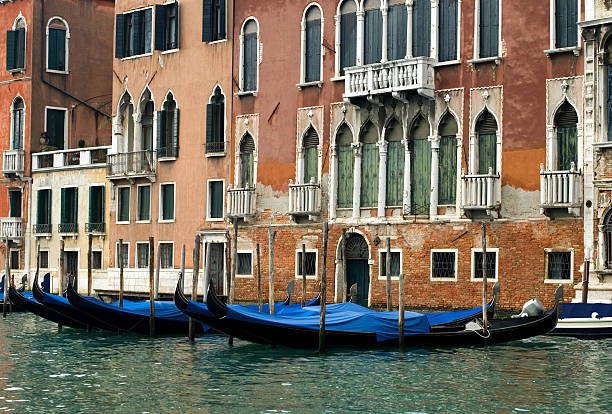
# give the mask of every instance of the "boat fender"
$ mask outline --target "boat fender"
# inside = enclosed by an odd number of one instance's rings
[[[598,313],[599,312],[594,312],[591,314],[591,318],[594,319],[600,319],[600,317]]]
[[[544,313],[544,306],[539,300],[534,298],[529,300],[523,305],[522,312],[517,315],[511,316],[514,318],[534,316],[538,316]]]

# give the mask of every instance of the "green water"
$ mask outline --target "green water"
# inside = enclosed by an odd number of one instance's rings
[[[0,322],[0,411],[44,413],[324,413],[423,413],[446,412],[471,413],[480,412],[501,413],[522,412],[543,413],[612,412],[612,339],[596,341],[543,337],[486,348],[434,349],[399,352],[392,350],[353,351],[333,351],[321,357],[311,351],[298,351],[251,344],[239,341],[230,347],[224,337],[212,335],[199,337],[193,345],[184,337],[150,338],[99,332],[88,333],[67,328],[58,334],[56,326],[28,313],[15,313]]]

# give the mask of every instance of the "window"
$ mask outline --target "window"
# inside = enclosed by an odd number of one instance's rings
[[[554,44],[555,48],[559,48],[576,47],[578,44],[578,30],[577,23],[579,19],[579,0],[551,0],[551,4],[554,8],[554,29],[550,28],[554,31]]]
[[[478,53],[477,58],[499,57],[499,45],[500,15],[499,4],[500,0],[479,0],[479,6],[478,13],[479,17],[478,38]]]
[[[14,218],[20,218],[22,213],[22,194],[21,190],[8,190],[9,200],[9,217]]]
[[[477,168],[478,174],[489,174],[489,169],[491,169],[493,174],[497,174],[497,122],[492,114],[487,109],[485,112],[481,114],[477,122],[476,127],[478,142],[478,166]]]
[[[149,243],[147,242],[145,243],[136,243],[136,267],[141,269],[148,268],[149,264]]]
[[[115,58],[122,58],[151,53],[152,23],[152,8],[148,8],[142,10],[116,15],[115,52]]]
[[[442,119],[438,128],[438,134],[440,135],[439,152],[439,178],[438,189],[439,205],[451,205],[456,204],[457,166],[457,139],[458,127],[455,118],[448,112]]]
[[[386,205],[394,207],[402,206],[403,202],[404,172],[405,166],[405,148],[402,142],[403,134],[403,130],[399,122],[393,119],[385,130],[385,139],[387,142],[386,199]]]
[[[105,230],[104,205],[105,199],[104,201],[105,186],[91,186],[89,190],[89,222],[87,231],[94,232],[103,233]]]
[[[398,277],[401,272],[401,250],[397,250],[391,249],[390,277]],[[386,267],[387,253],[385,249],[385,251],[380,251],[379,272],[381,277],[386,278],[387,274],[386,271]]]
[[[160,221],[172,221],[174,220],[175,184],[161,184],[160,199]]]
[[[211,42],[226,39],[226,0],[203,0],[203,7],[202,40],[204,42]]]
[[[237,276],[252,276],[253,272],[252,263],[252,252],[246,252],[237,252]]]
[[[34,228],[34,233],[38,234],[45,233],[51,233],[51,189],[42,189],[37,191],[37,218],[36,224]]]
[[[50,19],[47,25],[47,71],[50,71],[66,73],[68,70],[68,44],[70,36],[68,26],[66,21],[58,16]]]
[[[99,251],[92,251],[92,269],[97,270],[101,270],[102,268],[102,251],[97,250]]]
[[[303,183],[318,183],[318,178],[319,165],[318,154],[319,138],[317,133],[313,127],[311,126],[306,132],[303,138],[302,144],[303,158]]]
[[[572,106],[566,100],[559,108],[554,118],[556,132],[557,162],[557,171],[568,171],[572,168],[572,163],[575,170],[578,164],[577,152],[578,142],[578,132],[577,126],[578,120],[576,112]]]
[[[174,158],[178,157],[179,121],[179,111],[175,100],[172,93],[169,93],[163,105],[163,109],[157,113],[157,152],[159,158]]]
[[[120,264],[119,260],[121,259],[122,267],[124,268],[128,268],[129,266],[129,243],[122,243],[121,246],[121,252],[119,248],[119,243],[117,243],[116,246],[116,255],[115,259],[116,267],[118,268],[120,267],[119,262]]]
[[[431,31],[430,27],[431,23],[431,0],[415,0],[413,5],[412,38],[412,53],[414,57],[424,56],[426,57],[430,56],[430,43]]]
[[[78,230],[77,224],[78,216],[78,188],[75,187],[61,188],[61,221],[59,227],[59,233],[76,233]]]
[[[217,153],[224,153],[225,149],[225,128],[224,124],[225,108],[225,99],[219,86],[216,86],[214,93],[206,107],[206,154]]]
[[[258,36],[258,24],[254,19],[250,19],[243,25],[242,44],[242,79],[241,90],[245,92],[253,92],[257,90],[258,66],[259,57],[258,48],[259,41]]]
[[[118,187],[117,192],[118,192],[117,223],[129,223],[130,219],[130,187]]]
[[[379,152],[377,144],[378,140],[378,132],[376,127],[369,121],[363,128],[360,135],[362,157],[361,160],[361,176],[360,207],[376,207],[378,200]]]
[[[248,132],[243,138],[240,144],[240,188],[254,188],[254,152],[255,148],[253,139]]]
[[[607,269],[612,269],[612,211],[610,211],[604,216],[603,223],[603,236],[600,231],[599,237],[604,237],[604,244],[605,246],[604,253],[602,256],[603,262],[600,266]]]
[[[10,269],[16,270],[20,269],[20,251],[18,250],[11,250],[10,253]]]
[[[17,71],[21,71],[25,69],[25,59],[26,37],[25,21],[21,17],[18,21],[14,30],[7,31],[6,44],[6,69],[10,72]]]
[[[317,250],[307,250],[305,254],[305,263],[306,277],[309,279],[313,279],[317,277],[317,270],[318,266],[317,261]],[[302,250],[296,252],[295,258],[296,262],[295,266],[296,272],[295,276],[298,278],[301,278],[303,273],[302,262]]]
[[[370,64],[380,62],[382,58],[382,13],[379,0],[365,0],[364,33],[364,64]]]
[[[169,269],[173,268],[173,243],[159,243],[159,254],[161,258],[161,269]]]
[[[47,269],[49,266],[49,252],[45,250],[41,250],[40,252],[39,259],[39,265],[40,269]]]
[[[157,5],[155,7],[155,50],[159,50],[163,51],[177,49],[179,48],[179,6],[177,1],[169,4]]]
[[[546,251],[546,279],[552,281],[572,281],[572,274],[573,260],[571,251]]]
[[[395,60],[404,59],[407,51],[407,10],[405,0],[390,0],[389,3],[387,18],[388,25],[387,32],[387,56],[388,60]]]
[[[457,280],[457,250],[438,249],[438,250],[431,250],[431,279],[450,279]]]
[[[47,144],[48,150],[60,150],[64,149],[64,144],[67,137],[66,132],[66,122],[67,110],[64,108],[56,108],[46,107],[45,128],[48,138],[48,142]]]
[[[150,221],[150,197],[151,185],[144,185],[142,186],[138,186],[138,216],[137,221],[141,221],[146,222]]]
[[[142,118],[142,150],[153,150],[153,129],[154,107],[154,103],[151,101],[147,101],[144,107]]]
[[[341,5],[340,10],[340,36],[339,71],[338,75],[343,77],[345,68],[357,65],[356,64],[357,36],[357,6],[354,0],[344,0]]]
[[[486,257],[487,281],[497,281],[498,277],[498,248],[487,248]],[[479,280],[482,281],[483,270],[483,256],[482,249],[472,249],[472,280],[475,281]]]
[[[16,150],[22,150],[24,141],[24,129],[25,125],[24,120],[24,102],[22,98],[18,97],[13,102],[11,122],[12,121],[11,149]]]
[[[223,220],[224,193],[224,180],[212,180],[208,182],[208,220]]]
[[[353,206],[354,158],[354,151],[352,147],[353,137],[351,131],[347,125],[343,124],[338,130],[336,137],[336,147],[338,171],[337,200],[337,208],[349,208]]]
[[[431,143],[428,138],[430,130],[428,121],[420,114],[412,125],[410,136],[410,144],[412,148],[411,169],[411,211],[413,215],[425,215],[429,214],[431,178]]]
[[[458,0],[440,0],[439,7],[439,25],[438,29],[439,33],[439,55],[438,59],[440,62],[457,60],[459,59],[457,47],[458,43],[458,15],[459,11],[458,4]]]
[[[304,72],[302,82],[316,82],[321,81],[321,67],[322,27],[322,18],[321,9],[316,5],[312,5],[308,9],[305,15],[305,21],[303,25],[305,32],[303,48],[303,56],[304,62],[302,63]]]

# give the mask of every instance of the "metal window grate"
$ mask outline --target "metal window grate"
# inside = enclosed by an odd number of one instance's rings
[[[456,278],[455,259],[455,252],[432,252],[432,278]]]
[[[496,275],[496,252],[487,252],[486,255],[487,279],[495,279]],[[474,252],[474,279],[482,279],[482,252]]]
[[[137,244],[137,267],[140,268],[147,268],[149,264],[149,245],[148,243],[144,244],[145,243],[141,244]]]
[[[316,275],[316,252],[307,252],[305,257],[306,261],[306,276],[312,276]],[[297,252],[297,276],[301,276],[303,272],[302,269],[302,252]]]
[[[237,255],[238,265],[237,274],[242,275],[252,275],[252,253],[238,253]]]
[[[571,252],[548,252],[548,260],[547,279],[560,280],[571,280]]]
[[[399,276],[400,272],[401,263],[400,262],[400,252],[393,252],[392,250],[391,254],[390,275],[393,276]],[[387,251],[381,252],[381,260],[379,265],[381,270],[380,269],[380,273],[382,277],[386,277],[386,262]]]
[[[161,268],[166,269],[173,268],[173,244],[169,243],[160,243],[159,252],[161,256]]]

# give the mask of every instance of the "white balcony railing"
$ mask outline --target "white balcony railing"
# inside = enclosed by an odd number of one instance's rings
[[[581,171],[575,169],[575,163],[572,162],[570,170],[562,171],[544,171],[544,164],[540,164],[541,207],[542,209],[553,208],[575,208],[580,207],[581,203],[580,199],[581,189]]]
[[[32,172],[59,170],[87,168],[104,167],[106,163],[107,152],[110,147],[105,146],[101,147],[92,147],[76,149],[62,150],[36,153],[32,154]]]
[[[255,188],[242,188],[232,189],[231,184],[228,189],[227,200],[228,216],[236,218],[251,216],[255,213]]]
[[[3,166],[2,170],[4,175],[11,174],[15,174],[20,175],[24,173],[24,158],[25,158],[23,150],[5,150],[3,153]]]
[[[6,218],[0,218],[0,238],[6,238],[6,237],[14,239],[15,238],[22,238],[22,218],[18,217],[17,218],[13,217]]]
[[[488,174],[465,175],[465,169],[462,169],[462,205],[464,210],[491,210],[496,208],[499,203],[497,191],[499,175],[493,174],[493,169],[489,168]]]
[[[121,178],[139,176],[155,176],[156,172],[156,162],[153,150],[145,150],[143,151],[131,152],[125,153],[109,154],[107,158],[107,176],[110,178]]]
[[[320,208],[321,192],[320,185],[316,184],[313,179],[309,184],[293,184],[290,179],[289,190],[289,214],[294,215],[315,215],[320,213]]]
[[[433,60],[426,57],[418,57],[398,60],[381,63],[350,67],[345,69],[345,98],[360,97],[377,94],[401,92],[410,90],[427,89],[433,91],[434,87],[433,70]]]

